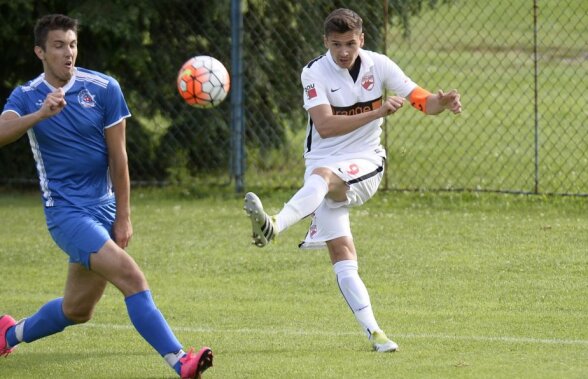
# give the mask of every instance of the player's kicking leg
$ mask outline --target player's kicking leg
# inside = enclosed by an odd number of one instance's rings
[[[304,184],[285,205],[277,215],[270,217],[264,210],[261,201],[255,194],[250,192],[245,195],[244,204],[244,209],[251,220],[252,226],[252,243],[259,247],[264,247],[281,232],[310,215],[320,206],[328,192],[329,188],[329,184],[321,175],[313,174],[306,179]],[[323,169],[324,175],[332,177],[331,181],[335,180],[342,188],[347,189],[346,184],[340,179],[331,173],[330,169]]]
[[[245,195],[244,204],[244,209],[251,220],[252,226],[252,243],[259,247],[265,247],[270,241],[274,239],[277,233],[273,220],[264,210],[260,199],[253,193],[250,192]]]

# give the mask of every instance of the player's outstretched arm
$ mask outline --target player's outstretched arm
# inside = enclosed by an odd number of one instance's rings
[[[432,94],[427,97],[426,109],[426,113],[430,115],[435,115],[440,113],[444,111],[444,110],[448,110],[455,114],[461,113],[462,108],[460,99],[460,95],[456,89],[454,89],[446,93],[442,90],[438,90],[437,94]]]

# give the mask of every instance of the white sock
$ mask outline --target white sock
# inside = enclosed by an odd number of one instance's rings
[[[278,233],[286,229],[314,212],[319,206],[328,192],[328,184],[320,175],[314,174],[308,177],[303,186],[285,205],[283,209],[276,215],[275,224]]]
[[[24,327],[26,320],[27,319],[22,319],[15,325],[15,329],[14,330],[16,339],[20,342],[22,342],[24,337]]]
[[[169,353],[164,356],[165,361],[167,362],[169,366],[173,369],[174,367],[186,353],[181,349],[177,352],[173,353]]]
[[[354,260],[346,260],[337,262],[333,265],[333,269],[336,275],[339,288],[341,292],[355,316],[360,325],[369,338],[372,332],[381,330],[376,321],[372,309],[368,292],[358,273],[358,263]]]

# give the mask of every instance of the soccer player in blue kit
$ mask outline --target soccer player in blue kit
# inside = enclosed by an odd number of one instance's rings
[[[37,21],[34,32],[35,42],[34,52],[43,64],[43,74],[16,88],[9,97],[0,118],[0,147],[9,144],[27,133],[36,163],[48,229],[55,242],[69,257],[69,265],[64,295],[45,304],[34,314],[17,322],[9,315],[0,316],[0,356],[9,354],[21,342],[31,342],[62,331],[68,326],[89,321],[109,282],[122,292],[131,322],[140,334],[182,378],[200,378],[202,373],[212,365],[212,351],[206,346],[195,352],[192,348],[186,353],[154,302],[144,274],[134,260],[125,250],[132,236],[130,200],[130,183],[126,149],[125,126],[130,113],[118,82],[107,75],[75,66],[78,49],[77,33],[78,21],[65,15],[54,14],[42,17]]]
[[[302,70],[301,79],[303,90],[304,107],[309,114],[304,155],[306,168],[303,185],[274,217],[266,213],[259,198],[253,193],[246,193],[244,208],[251,220],[253,241],[256,246],[263,247],[288,228],[308,216],[312,216],[312,222],[301,248],[327,247],[340,291],[375,350],[382,353],[397,351],[398,345],[387,337],[376,321],[367,289],[358,273],[357,254],[350,227],[349,208],[361,205],[374,196],[383,176],[386,152],[380,141],[382,118],[392,115],[402,107],[406,98],[417,109],[428,115],[435,115],[447,110],[456,114],[461,112],[460,94],[455,90],[432,94],[414,82],[387,56],[363,49],[364,39],[361,17],[354,11],[341,8],[328,15],[324,23],[324,45],[329,51],[309,62]],[[384,89],[391,90],[396,95],[384,98]]]

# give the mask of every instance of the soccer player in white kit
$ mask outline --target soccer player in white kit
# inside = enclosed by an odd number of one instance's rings
[[[0,316],[0,356],[7,356],[22,342],[29,343],[62,331],[69,326],[89,321],[108,283],[112,283],[123,295],[129,317],[136,330],[165,360],[181,378],[200,378],[202,372],[212,365],[212,351],[206,346],[195,352],[185,352],[153,300],[147,281],[139,266],[125,250],[132,236],[130,208],[130,183],[127,160],[125,126],[130,113],[118,82],[112,77],[76,66],[78,21],[64,15],[48,15],[39,19],[35,27],[35,53],[43,64],[44,73],[14,90],[10,96],[0,117],[0,147],[10,143],[27,133],[36,163],[48,229],[55,242],[69,257],[69,265],[64,295],[46,303],[35,313],[17,322],[9,315]]]
[[[253,243],[259,247],[265,246],[277,235],[304,218],[312,215],[312,222],[301,248],[327,247],[340,291],[375,350],[379,352],[392,352],[398,349],[397,344],[388,338],[376,321],[367,289],[358,274],[357,255],[350,228],[349,208],[363,204],[375,194],[383,176],[386,153],[380,142],[382,118],[393,114],[403,106],[406,97],[414,107],[428,115],[434,115],[448,110],[456,114],[461,112],[460,94],[455,90],[432,94],[415,83],[387,56],[363,49],[362,18],[350,9],[336,9],[324,21],[324,44],[328,51],[308,63],[302,70],[301,80],[304,91],[304,106],[308,113],[307,135],[304,155],[306,168],[303,187],[289,200],[276,216],[267,216],[258,197],[253,193],[246,193],[244,209],[252,221]],[[397,95],[383,98],[386,88]]]

